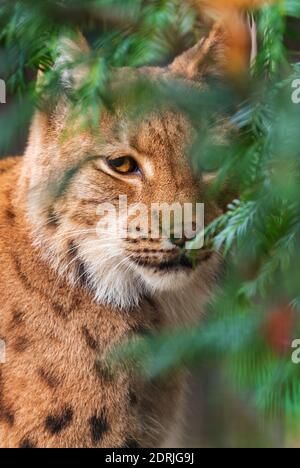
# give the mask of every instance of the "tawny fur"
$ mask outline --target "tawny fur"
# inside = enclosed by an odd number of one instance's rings
[[[159,447],[167,444],[177,425],[185,387],[184,372],[154,381],[146,381],[134,374],[130,366],[121,367],[116,373],[107,364],[107,355],[121,343],[143,334],[195,323],[199,320],[217,271],[218,259],[203,257],[195,270],[172,272],[149,270],[137,263],[141,261],[157,264],[178,255],[178,249],[169,243],[148,239],[131,242],[97,234],[97,204],[106,201],[114,202],[120,194],[127,194],[130,203],[197,202],[203,195],[204,187],[192,173],[186,157],[186,146],[191,137],[191,130],[182,116],[170,113],[152,116],[132,125],[122,110],[116,115],[103,114],[99,131],[100,138],[86,132],[73,134],[66,140],[62,136],[69,106],[63,101],[51,115],[37,113],[33,123],[28,147],[24,157],[5,160],[0,166],[0,295],[1,299],[0,338],[5,341],[7,363],[0,366],[0,446],[12,448],[97,447]],[[145,170],[145,180],[130,182],[107,173],[91,155],[133,154]],[[78,167],[61,193],[57,189],[67,171]],[[207,205],[207,223],[219,213],[216,207]],[[176,73],[176,63],[171,72],[169,68],[161,73]],[[158,69],[148,70],[147,74],[158,75]],[[205,54],[210,48],[205,43]],[[181,74],[183,62],[179,61]]]

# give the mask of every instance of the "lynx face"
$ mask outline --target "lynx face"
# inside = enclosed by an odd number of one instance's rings
[[[94,291],[97,301],[122,308],[137,305],[142,296],[187,290],[188,284],[202,286],[213,273],[218,262],[217,258],[203,249],[198,251],[193,265],[186,254],[187,238],[185,234],[178,238],[167,238],[162,234],[154,237],[151,228],[151,217],[146,229],[137,222],[132,232],[132,214],[118,211],[120,196],[126,197],[129,206],[135,206],[142,203],[149,215],[154,204],[194,204],[204,201],[205,185],[199,174],[193,174],[188,157],[188,146],[193,135],[193,129],[186,118],[174,112],[165,112],[148,115],[138,122],[131,122],[123,108],[113,115],[106,112],[102,114],[98,134],[86,132],[72,133],[67,140],[61,137],[68,114],[68,105],[62,101],[52,115],[38,114],[32,128],[30,141],[26,156],[29,162],[23,176],[29,188],[27,201],[29,218],[34,228],[34,240],[60,274],[68,277],[73,284],[83,282]],[[162,74],[182,74],[184,55],[167,69],[146,69],[147,76]],[[102,206],[115,205],[118,216],[106,215],[106,224],[102,223]],[[205,208],[206,224],[218,214],[218,208],[209,203]],[[120,234],[116,225],[127,216],[128,231],[126,236]],[[192,60],[190,51],[185,55],[191,66]]]

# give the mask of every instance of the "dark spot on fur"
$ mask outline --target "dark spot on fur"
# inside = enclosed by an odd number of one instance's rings
[[[16,272],[24,287],[28,290],[35,290],[27,276],[24,274],[19,258],[13,256],[13,259]]]
[[[31,278],[27,276],[22,267],[21,259],[14,255],[11,256],[11,257],[15,267],[16,272],[25,289],[30,290],[35,293],[39,294],[42,298],[46,298],[47,300],[51,300],[51,295],[48,295],[48,291],[47,288],[39,288],[35,285],[31,283]]]
[[[138,242],[138,240],[136,239],[128,239],[128,242],[132,244],[137,244]]]
[[[76,257],[78,252],[78,248],[74,241],[72,240],[71,239],[68,243],[68,253],[71,259]]]
[[[35,444],[36,443],[34,443],[29,439],[27,438],[22,441],[21,442],[19,446],[20,449],[33,449],[37,448]]]
[[[102,380],[107,383],[110,383],[114,381],[116,374],[116,369],[114,373],[113,370],[109,364],[104,361],[98,358],[95,362],[95,368],[98,378]]]
[[[138,398],[136,394],[133,390],[130,390],[129,395],[129,400],[130,406],[136,406],[138,403]]]
[[[12,316],[9,327],[9,331],[12,332],[19,328],[22,324],[24,320],[24,313],[17,309],[16,309],[12,311]]]
[[[19,310],[14,310],[12,314],[12,320],[14,324],[19,325],[23,322],[24,318],[24,313]]]
[[[159,313],[157,304],[155,301],[155,299],[150,296],[145,296],[144,299],[148,305],[151,309],[151,323],[155,330],[156,331],[160,329],[162,325],[162,318],[160,313]]]
[[[123,448],[136,449],[141,448],[141,447],[137,441],[133,439],[130,439],[126,440],[123,447],[120,448]]]
[[[200,260],[200,262],[205,262],[211,259],[211,258],[213,254],[212,252],[209,252],[203,256]]]
[[[6,403],[3,397],[4,389],[4,384],[2,375],[1,370],[1,365],[0,368],[0,421],[2,421],[9,425],[11,428],[14,424],[15,420],[15,416],[14,412],[10,406]]]
[[[85,267],[83,263],[78,257],[78,247],[73,239],[68,244],[68,252],[70,259],[73,259],[72,265],[73,264],[76,266],[77,274],[78,281],[84,286],[88,286],[88,276]]]
[[[76,292],[73,297],[72,304],[71,302],[70,310],[74,311],[75,309],[79,307],[81,303],[81,299],[80,294],[76,294]]]
[[[19,336],[15,341],[13,345],[13,349],[18,353],[22,353],[26,351],[28,349],[29,345],[30,344],[28,339],[26,337],[22,336]]]
[[[57,229],[60,225],[60,219],[58,214],[56,213],[55,212],[53,207],[51,207],[48,213],[47,222],[47,227],[54,228],[52,229]]]
[[[50,415],[46,418],[45,423],[45,429],[53,435],[60,433],[70,425],[73,419],[73,411],[71,407],[65,407],[67,408],[63,409],[61,413],[56,415]]]
[[[11,427],[14,425],[15,419],[15,415],[13,411],[7,406],[3,403],[5,402],[0,402],[0,420],[4,421],[5,422]]]
[[[103,436],[108,430],[109,426],[105,415],[103,411],[100,415],[101,416],[95,415],[89,421],[91,429],[91,433],[93,445],[97,445],[100,441]]]
[[[58,378],[53,375],[50,371],[46,371],[45,369],[41,368],[38,370],[38,374],[41,379],[46,385],[52,389],[53,389],[59,386],[59,382]]]
[[[1,166],[2,165],[5,167],[1,167],[0,170],[0,175],[4,174],[10,171],[19,163],[20,159],[20,157],[15,157],[1,162]],[[11,193],[10,189],[6,194]]]
[[[144,298],[145,300],[152,309],[154,309],[155,313],[157,310],[157,305],[154,299],[150,296],[145,296]]]
[[[78,278],[78,279],[83,286],[88,287],[89,282],[89,278],[87,273],[86,270],[84,263],[78,260],[77,262]]]
[[[99,204],[99,199],[94,199],[90,198],[92,199],[83,199],[80,201],[80,205],[83,207],[90,206],[98,206]]]
[[[15,220],[15,214],[11,209],[7,209],[5,213],[6,217],[6,218],[10,224],[13,224]]]
[[[82,328],[82,332],[88,347],[92,350],[95,351],[99,350],[98,349],[98,344],[94,337],[91,334],[86,326],[83,326]]]
[[[52,308],[55,313],[59,316],[64,319],[67,319],[70,312],[70,310],[67,310],[62,304],[56,303],[52,303]]]

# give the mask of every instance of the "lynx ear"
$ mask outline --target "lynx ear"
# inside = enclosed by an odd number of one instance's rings
[[[67,88],[72,88],[80,86],[80,84],[84,79],[88,73],[88,69],[86,65],[82,64],[82,58],[90,52],[90,48],[85,38],[81,33],[77,32],[74,37],[66,37],[66,36],[59,38],[57,50],[58,54],[55,64],[55,68],[60,72],[63,85]]]
[[[235,15],[229,23],[223,20],[216,23],[207,38],[203,38],[191,49],[185,52],[174,60],[170,67],[171,72],[189,79],[194,80],[200,79],[205,75],[232,76],[242,75],[249,70],[251,58],[251,51],[253,38],[249,27],[249,23],[239,15]]]
[[[219,25],[215,25],[209,36],[200,40],[195,46],[185,52],[181,55],[177,57],[169,67],[172,73],[191,79],[196,79],[204,74],[204,69],[208,67],[209,57],[213,59],[221,40],[221,30]]]

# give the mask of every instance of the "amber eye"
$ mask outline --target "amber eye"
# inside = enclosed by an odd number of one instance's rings
[[[127,175],[130,174],[138,173],[139,171],[139,167],[135,159],[130,156],[123,156],[125,157],[121,157],[114,159],[109,159],[108,158],[107,163],[111,169],[118,173]]]

